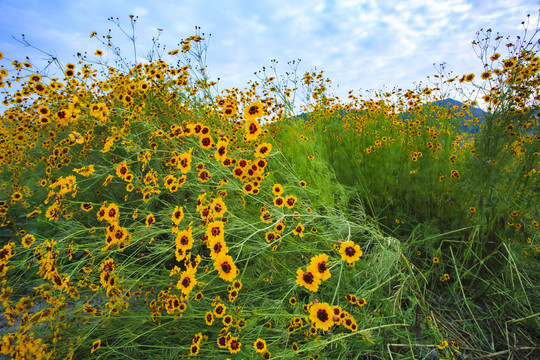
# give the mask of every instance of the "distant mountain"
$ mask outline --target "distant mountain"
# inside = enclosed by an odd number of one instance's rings
[[[464,103],[451,98],[446,99],[439,100],[423,105],[423,107],[437,106],[446,109],[455,115],[453,117],[455,121],[459,121],[462,125],[458,126],[459,131],[466,132],[475,133],[479,131],[479,125],[469,125],[466,123],[474,118],[477,119],[479,124],[483,123],[484,118],[489,114],[477,107],[468,107],[467,112],[463,107]],[[311,113],[303,113],[293,117],[290,119],[299,119],[305,121],[307,120]],[[347,115],[347,111],[344,109],[339,109],[337,112],[342,120]],[[410,117],[410,113],[406,112],[401,114],[401,119],[406,122]],[[456,116],[458,112],[462,112],[464,116]]]
[[[456,112],[463,111],[463,103],[454,99],[448,98],[448,99],[439,100],[429,104],[449,109],[450,109],[457,105],[458,109]],[[472,116],[478,119],[485,118],[488,114],[483,110],[477,107],[468,107],[468,111],[470,112]],[[472,119],[468,114],[464,117],[467,119]]]
[[[439,100],[423,105],[422,108],[430,107],[434,106],[446,109],[452,117],[456,126],[458,126],[458,130],[462,132],[474,133],[478,132],[480,128],[478,125],[470,124],[474,118],[478,120],[478,124],[482,123],[488,114],[480,108],[468,106],[466,111],[464,108],[464,104],[461,102],[451,98]],[[401,115],[402,120],[407,121],[411,115],[407,112]],[[464,114],[459,116],[456,114],[460,113]]]
[[[477,107],[468,107],[467,110],[463,109],[463,103],[453,99],[449,98],[447,99],[439,100],[432,103],[430,105],[438,106],[450,110],[457,106],[457,110],[452,111],[455,113],[460,112],[466,114],[459,119],[463,122],[470,120],[477,119],[479,125],[483,122],[485,118],[488,114],[483,110]],[[470,125],[464,124],[460,126],[459,125],[458,129],[464,132],[477,133],[480,129],[478,125]]]

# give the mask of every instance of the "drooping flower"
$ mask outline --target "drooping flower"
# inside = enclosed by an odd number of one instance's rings
[[[175,226],[178,226],[184,217],[183,207],[176,206],[172,214],[171,220]]]
[[[150,214],[146,217],[145,224],[146,227],[150,227],[154,222],[155,224],[155,218],[153,214]]]
[[[298,223],[296,227],[292,230],[293,234],[300,236],[298,237],[303,237],[304,226],[300,223]]]
[[[212,312],[211,311],[207,311],[205,315],[205,321],[208,326],[212,325],[212,324],[214,321],[214,316]]]
[[[95,341],[92,344],[91,354],[92,353],[93,353],[99,349],[101,345],[101,340],[99,339]]]

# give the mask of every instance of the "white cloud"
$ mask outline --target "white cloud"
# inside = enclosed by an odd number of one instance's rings
[[[135,6],[131,12],[131,14],[132,14],[136,16],[144,16],[148,14],[148,10],[145,8],[139,7]]]

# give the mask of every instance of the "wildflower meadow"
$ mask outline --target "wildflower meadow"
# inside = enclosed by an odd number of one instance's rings
[[[30,59],[12,59],[0,52],[0,87],[3,95],[0,134],[0,356],[13,359],[478,359],[504,358],[524,359],[540,357],[539,281],[540,87],[539,29],[527,29],[522,37],[511,39],[490,31],[480,31],[473,43],[485,72],[453,76],[442,67],[429,87],[373,92],[370,99],[350,93],[346,100],[332,95],[332,83],[321,71],[298,72],[298,61],[291,61],[286,75],[280,74],[276,61],[246,87],[219,90],[206,69],[207,36],[199,28],[170,52],[156,45],[144,63],[132,60],[115,45],[115,34],[88,34],[97,41],[94,54],[77,54],[77,60],[66,64],[51,56],[47,71],[38,68]],[[446,104],[456,94],[469,96],[458,105]],[[481,104],[487,110],[481,119],[472,112]],[[105,63],[104,53],[116,58]]]

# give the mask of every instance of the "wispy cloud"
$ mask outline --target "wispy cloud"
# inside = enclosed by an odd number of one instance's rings
[[[32,50],[19,45],[10,36],[24,33],[32,44],[45,50],[55,50],[62,60],[68,61],[79,51],[92,52],[100,45],[88,36],[93,29],[103,36],[110,29],[115,30],[115,42],[128,52],[129,41],[107,18],[118,17],[126,30],[130,30],[128,14],[139,16],[136,31],[140,57],[151,51],[152,39],[160,33],[160,41],[170,49],[175,48],[181,39],[193,34],[195,25],[211,36],[207,59],[208,67],[214,78],[221,77],[222,87],[244,87],[249,80],[254,80],[254,72],[270,64],[271,59],[279,60],[279,71],[287,71],[286,61],[302,58],[300,71],[307,71],[315,67],[321,70],[340,87],[338,93],[343,95],[352,90],[399,86],[408,87],[434,73],[433,64],[446,62],[448,68],[457,74],[481,71],[481,63],[475,56],[470,43],[478,30],[491,28],[504,34],[514,36],[521,33],[521,23],[529,12],[536,18],[538,11],[538,2],[530,0],[516,0],[511,2],[500,0],[407,0],[396,2],[384,2],[372,0],[305,0],[231,1],[189,0],[180,2],[156,1],[99,0],[80,2],[57,0],[47,2],[3,0],[0,4],[3,20],[0,24],[0,49],[8,59],[19,59],[32,54]]]

